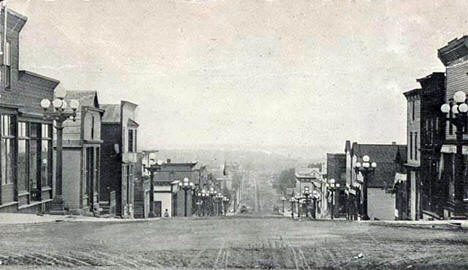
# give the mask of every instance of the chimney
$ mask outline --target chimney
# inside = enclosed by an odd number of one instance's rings
[[[396,145],[397,144],[396,141],[392,141],[392,145]]]
[[[166,163],[170,164],[168,163],[171,163],[171,159],[168,158],[166,162]]]

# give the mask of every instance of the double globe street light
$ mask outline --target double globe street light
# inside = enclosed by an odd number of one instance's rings
[[[187,195],[188,191],[193,189],[194,187],[194,183],[192,182],[190,182],[188,178],[184,178],[182,182],[179,182],[179,187],[184,190],[184,210],[184,216],[187,217]]]
[[[335,182],[337,181],[333,178],[329,180],[329,183],[328,187],[330,191],[331,195],[331,218],[333,221],[334,217],[334,213],[335,197],[335,192],[340,189],[340,184]]]
[[[76,112],[80,105],[78,100],[73,99],[69,101],[70,104],[65,100],[66,90],[62,88],[57,90],[55,93],[55,98],[53,101],[46,99],[41,100],[40,105],[44,111],[44,119],[50,121],[56,121],[54,126],[57,131],[56,152],[56,193],[54,200],[51,204],[50,212],[54,214],[65,214],[63,199],[62,187],[63,181],[62,182],[63,152],[63,131],[64,127],[62,123],[71,118],[74,122],[76,118]],[[69,105],[71,110],[67,110]]]
[[[362,214],[362,219],[365,220],[369,220],[368,211],[368,180],[369,182],[368,176],[375,171],[376,166],[377,168],[377,163],[375,162],[371,162],[370,158],[367,154],[362,157],[363,162],[356,162],[355,167],[356,173],[361,173],[363,177],[362,185],[363,189],[362,188],[363,193]]]
[[[452,101],[441,106],[441,111],[446,115],[446,119],[450,124],[455,126],[456,142],[455,167],[454,196],[454,218],[465,218],[464,195],[464,175],[465,167],[463,155],[463,133],[467,126],[467,120],[468,105],[466,102],[466,93],[462,91],[457,91],[454,95]]]

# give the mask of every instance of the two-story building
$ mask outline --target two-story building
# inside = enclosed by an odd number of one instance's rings
[[[445,123],[440,107],[444,102],[445,96],[445,77],[444,73],[433,73],[425,77],[417,80],[421,84],[421,88],[415,89],[404,93],[407,100],[407,140],[408,144],[407,153],[407,181],[410,186],[409,201],[410,217],[413,221],[424,217],[422,215],[431,216],[438,216],[436,212],[442,215],[443,208],[441,203],[447,195],[443,192],[444,186],[440,181],[439,172],[439,167],[441,155],[440,153],[445,134]]]
[[[43,119],[43,111],[39,104],[43,98],[53,99],[55,89],[60,81],[24,70],[19,70],[19,50],[20,34],[27,21],[26,17],[8,9],[5,16],[5,9],[2,9],[0,27],[1,34],[0,81],[0,212],[30,212],[47,211],[54,196],[53,165],[53,153],[52,140],[53,132],[52,122]]]
[[[64,122],[63,139],[63,169],[64,173],[63,182],[63,190],[64,208],[69,212],[75,214],[99,214],[99,193],[101,145],[103,141],[101,139],[101,119],[104,111],[100,107],[96,91],[67,91],[65,98],[70,100],[74,99],[80,101],[80,106],[77,110],[77,114],[74,121],[68,120]]]
[[[137,150],[137,138],[138,124],[136,121],[136,114],[137,104],[122,100],[120,104],[105,104],[100,107],[105,111],[102,118],[101,137],[103,141],[101,153],[100,196],[102,203],[112,209],[115,204],[115,214],[122,217],[133,217],[134,209],[134,179],[138,174],[136,165],[138,161]]]
[[[445,139],[441,150],[442,154],[441,165],[442,170],[441,175],[443,184],[441,200],[446,196],[445,204],[443,207],[444,217],[448,218],[459,215],[463,212],[465,217],[468,216],[468,189],[467,178],[468,164],[466,156],[468,155],[468,128],[463,129],[463,141],[462,152],[464,157],[465,169],[463,173],[464,177],[463,181],[455,181],[456,167],[455,169],[456,137],[456,127],[445,121]],[[452,103],[454,94],[458,91],[468,92],[468,36],[465,36],[451,41],[446,45],[438,50],[438,56],[441,61],[446,67],[446,94],[444,100],[445,103]],[[460,207],[457,214],[454,213],[456,205]],[[450,112],[449,117],[453,117],[452,112]],[[458,201],[457,205],[454,200]]]

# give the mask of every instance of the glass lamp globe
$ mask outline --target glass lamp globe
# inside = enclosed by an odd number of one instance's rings
[[[340,186],[339,182],[338,184],[337,182],[336,187],[339,188]]]
[[[331,178],[333,179],[330,179],[329,183],[330,181],[330,184],[334,184],[335,183],[335,179]]]
[[[161,166],[163,163],[163,161],[162,160],[158,160],[157,163],[157,164]]]
[[[60,85],[59,84],[55,91],[55,97],[59,99],[64,99],[66,95],[66,91],[65,88],[64,88]]]
[[[464,113],[468,112],[468,104],[464,103],[463,103],[459,105],[458,110],[462,113]]]
[[[189,179],[187,178],[185,178],[183,179],[184,183],[188,183],[189,181]]]
[[[462,103],[465,102],[466,98],[466,93],[462,91],[457,91],[454,95],[454,101],[458,103]]]
[[[62,107],[62,100],[58,99],[55,99],[52,103],[54,107],[54,108],[58,109]]]
[[[441,111],[444,113],[449,113],[450,109],[450,105],[448,104],[443,104],[441,107]]]
[[[372,168],[376,168],[377,167],[377,163],[376,162],[372,162],[371,165]]]
[[[364,162],[363,165],[364,168],[369,168],[370,167],[370,163],[368,162]]]
[[[74,99],[72,100],[70,100],[70,107],[74,110],[78,109],[79,105],[79,101]]]
[[[456,104],[452,106],[452,112],[455,114],[459,113],[458,112],[458,104],[457,106]]]
[[[370,161],[370,157],[368,155],[364,155],[363,157],[363,161],[365,162],[369,162]]]
[[[359,162],[358,161],[355,165],[356,168],[360,168],[361,167],[361,163]]]
[[[50,107],[51,103],[49,99],[42,99],[40,103],[41,107],[44,109],[48,109]]]
[[[68,105],[66,101],[64,100],[62,100],[62,109],[66,109]]]

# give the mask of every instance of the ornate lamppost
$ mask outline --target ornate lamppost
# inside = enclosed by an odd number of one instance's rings
[[[330,191],[331,197],[331,217],[332,221],[334,218],[334,214],[335,196],[335,192],[339,189],[340,185],[338,182],[337,184],[335,179],[330,179],[329,181],[329,185],[328,187]]]
[[[289,201],[291,204],[291,216],[293,220],[294,218],[294,206],[296,202],[296,201],[295,197],[291,197]]]
[[[187,217],[187,195],[188,191],[193,189],[194,187],[194,183],[189,181],[189,179],[188,178],[184,178],[182,182],[179,182],[179,187],[183,189],[184,191],[184,216]]]
[[[71,111],[66,110],[68,105],[64,98],[66,95],[66,90],[60,89],[55,92],[55,99],[52,101],[45,99],[41,100],[40,105],[44,111],[44,120],[55,121],[55,129],[57,130],[56,153],[56,191],[54,200],[51,205],[51,213],[64,214],[64,210],[62,186],[63,182],[62,183],[63,152],[63,123],[70,118],[75,122],[76,116],[76,112],[80,104],[78,100],[69,100]],[[50,108],[52,104],[52,110]]]
[[[222,202],[223,202],[223,206],[224,214],[225,215],[227,214],[228,204],[230,200],[229,198],[224,196]]]
[[[369,157],[370,156],[366,155],[362,158],[363,162],[356,162],[355,166],[356,173],[361,173],[363,177],[362,186],[362,193],[363,198],[362,207],[362,219],[365,220],[369,220],[368,211],[368,183],[369,179],[368,176],[375,171],[376,166],[377,168],[377,163],[375,162],[371,162]]]
[[[311,194],[308,186],[305,186],[304,189],[303,193],[304,197],[305,201],[304,199],[306,210],[306,217],[310,217],[309,216],[310,209],[309,211],[310,198],[309,198]]]
[[[163,161],[159,160],[155,163],[151,164],[155,160],[150,160],[150,166],[149,167],[145,166],[144,168],[148,171],[150,172],[150,208],[149,215],[150,217],[154,217],[155,215],[155,211],[154,213],[155,208],[154,207],[154,179],[155,173],[160,171],[162,167],[163,163]]]
[[[466,102],[466,94],[462,91],[458,91],[453,95],[453,100],[448,103],[441,106],[441,111],[446,114],[446,120],[456,127],[455,135],[456,133],[456,143],[455,166],[454,196],[454,218],[464,218],[465,214],[464,199],[464,177],[465,165],[463,155],[463,132],[467,127],[468,119],[467,115],[468,109],[468,105]]]
[[[215,187],[210,187],[209,192],[210,200],[211,204],[210,202],[211,208],[210,215],[214,216],[215,214],[215,198],[217,194],[217,191],[213,188]]]
[[[314,219],[316,218],[317,206],[317,201],[320,197],[319,191],[315,190],[314,189],[312,197],[313,203],[313,209],[312,214]]]
[[[285,201],[287,200],[283,195],[280,199],[282,202],[282,213],[284,216],[285,210]]]

